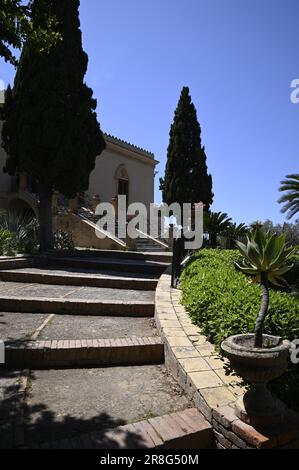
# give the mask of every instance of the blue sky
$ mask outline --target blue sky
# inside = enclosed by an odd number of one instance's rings
[[[209,169],[214,179],[215,202],[212,210],[228,212],[237,223],[269,218],[280,223],[284,218],[277,203],[279,182],[286,174],[298,172],[298,145],[299,105],[292,104],[290,98],[292,80],[299,78],[298,43],[299,0],[85,0],[81,0],[81,23],[84,47],[89,55],[89,66],[86,81],[93,89],[98,102],[98,115],[103,130],[154,152],[160,162],[156,184],[156,202],[160,200],[158,182],[164,171],[170,127],[181,89],[185,85],[189,86],[202,128],[202,138],[207,152]],[[1,61],[0,76],[6,83],[12,80],[15,70]]]

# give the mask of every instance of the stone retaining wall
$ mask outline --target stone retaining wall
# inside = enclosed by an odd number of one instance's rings
[[[169,270],[160,279],[156,293],[156,321],[159,332],[165,343],[166,364],[172,374],[177,380],[188,396],[195,404],[198,409],[213,426],[216,441],[218,449],[251,449],[278,448],[299,448],[299,429],[297,424],[292,422],[291,415],[286,424],[277,429],[273,429],[262,433],[238,419],[234,412],[234,408],[237,398],[244,394],[244,389],[241,384],[240,379],[226,374],[225,361],[215,352],[214,347],[202,334],[200,328],[194,325],[180,302],[180,290],[171,289],[171,276]]]

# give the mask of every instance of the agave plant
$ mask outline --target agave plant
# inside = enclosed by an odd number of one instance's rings
[[[210,212],[212,213],[205,213],[204,220],[204,227],[205,231],[209,233],[210,241],[212,248],[216,248],[217,244],[217,236],[222,234],[228,229],[230,225],[232,220],[230,219],[226,213],[222,213],[220,212],[216,213]]]
[[[289,248],[286,243],[285,235],[278,236],[276,235],[264,234],[262,230],[258,229],[247,236],[247,245],[240,242],[236,242],[238,248],[245,259],[242,265],[237,264],[238,268],[244,273],[254,277],[254,281],[260,283],[262,290],[262,303],[260,311],[257,318],[255,329],[255,348],[263,348],[263,332],[265,319],[267,315],[269,307],[269,287],[270,283],[276,286],[282,287],[285,283],[283,276],[293,267],[289,262],[291,257],[297,252],[298,247]]]
[[[281,182],[280,192],[285,192],[285,193],[278,202],[285,204],[282,210],[282,213],[288,213],[287,217],[289,221],[293,216],[299,213],[299,174],[291,174],[293,175],[288,175],[286,180]]]

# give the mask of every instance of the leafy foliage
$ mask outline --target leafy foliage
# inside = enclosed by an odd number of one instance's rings
[[[269,232],[269,233],[278,235],[285,234],[287,243],[292,246],[299,246],[299,219],[293,223],[275,224],[275,226],[271,220],[267,220],[261,224],[261,228],[265,233]]]
[[[6,229],[0,229],[0,255],[1,255],[5,254],[8,241],[10,240],[11,236],[10,232]]]
[[[62,230],[58,230],[58,231],[54,233],[54,249],[57,250],[68,250],[72,251],[75,248],[73,240],[71,235],[68,233]]]
[[[57,31],[57,20],[55,16],[50,13],[48,6],[48,0],[32,0],[25,2],[18,0],[0,0],[0,56],[7,62],[16,65],[17,61],[11,49],[20,49],[25,41],[30,41],[32,45],[37,51],[48,53],[53,45],[54,45],[61,39],[60,35]]]
[[[26,253],[30,254],[36,252],[38,249],[38,224],[36,218],[30,214],[14,210],[0,212],[0,253],[7,255],[14,255],[20,253]]]
[[[212,250],[202,250],[195,254],[185,269],[182,278],[182,301],[194,322],[200,326],[207,338],[220,349],[221,342],[229,336],[254,331],[256,319],[256,313],[259,309],[261,296],[260,287],[236,269],[235,263],[241,263],[241,258],[238,251]],[[299,337],[299,303],[295,296],[281,290],[270,289],[270,302],[269,313],[265,323],[265,333],[276,335],[291,340]],[[291,406],[299,408],[299,375],[298,366],[292,367],[285,376],[271,384],[271,388],[284,400]],[[287,275],[293,275],[292,269]]]
[[[217,236],[225,233],[229,229],[231,222],[231,220],[227,214],[219,212],[217,213],[212,212],[210,213],[204,213],[204,230],[209,233],[210,241],[212,247],[216,249],[217,243]]]
[[[249,232],[249,228],[244,224],[243,223],[239,224],[234,223],[230,223],[229,227],[225,230],[224,235],[226,237],[227,241],[227,248],[230,249],[234,249],[235,247],[236,241],[239,240],[243,239],[248,233]]]
[[[279,203],[284,204],[282,211],[282,213],[287,213],[288,221],[297,214],[299,213],[299,174],[287,175],[287,179],[281,182],[280,192],[287,193],[279,199]]]

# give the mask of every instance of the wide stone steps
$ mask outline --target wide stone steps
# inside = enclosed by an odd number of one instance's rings
[[[74,438],[44,443],[36,446],[32,446],[33,449],[96,449],[100,450],[119,449],[191,449],[196,450],[213,448],[214,444],[212,427],[195,408],[190,408],[179,412],[161,416],[135,423],[116,427],[105,432],[95,432],[80,435]],[[105,464],[109,465],[108,456]]]
[[[5,355],[6,367],[11,367],[39,369],[81,368],[90,367],[118,366],[156,364],[162,364],[164,361],[164,346],[162,340],[157,337],[147,337],[141,338],[134,337],[130,338],[111,339],[69,340],[29,341],[5,342]]]
[[[14,370],[27,370],[27,379],[21,382],[20,400],[21,420],[16,430],[12,418],[11,437],[0,420],[0,449],[2,437],[8,440],[8,447],[78,449],[199,449],[212,447],[213,435],[211,427],[197,410],[189,408],[190,402],[166,370],[164,345],[157,333],[154,317],[157,280],[169,264],[169,255],[137,253],[129,254],[94,253],[90,250],[81,255],[66,256],[48,255],[40,259],[24,259],[12,265],[10,260],[3,260],[0,266],[0,307],[5,345],[5,365],[0,371],[5,381]],[[2,423],[8,421],[4,416]]]
[[[24,283],[49,284],[54,285],[77,286],[88,287],[109,288],[113,288],[130,290],[130,289],[147,291],[152,291],[156,289],[158,281],[157,279],[153,279],[130,277],[121,277],[105,275],[101,276],[67,272],[59,273],[53,273],[48,270],[37,269],[33,270],[28,269],[26,270],[4,270],[0,271],[0,281]]]

